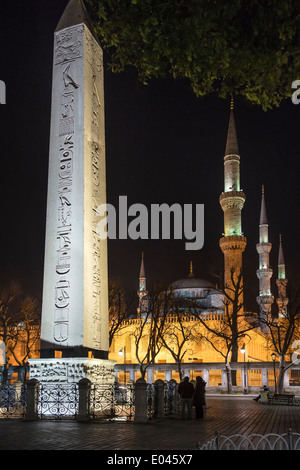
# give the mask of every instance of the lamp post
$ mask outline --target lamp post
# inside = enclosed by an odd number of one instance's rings
[[[276,359],[276,354],[274,353],[272,353],[271,356],[273,362],[274,370],[274,377],[275,385],[274,390],[275,388],[275,393],[277,393],[276,375],[275,363]]]
[[[126,346],[124,346],[119,350],[119,354],[120,356],[124,355],[124,385],[126,385]]]
[[[240,351],[241,351],[241,352],[244,356],[244,394],[247,394],[247,384],[246,375],[245,358],[246,354],[245,343],[244,343]]]

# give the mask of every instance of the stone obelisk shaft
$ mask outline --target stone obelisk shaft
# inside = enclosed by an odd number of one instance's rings
[[[89,356],[107,359],[108,349],[108,295],[107,250],[106,240],[100,240],[96,234],[97,218],[97,207],[106,202],[104,107],[103,66],[102,51],[85,18],[82,2],[76,1],[80,8],[80,14],[76,15],[76,8],[66,8],[55,33],[54,40],[52,98],[46,237],[41,339],[41,357],[51,357],[55,350],[62,351],[63,357]]]

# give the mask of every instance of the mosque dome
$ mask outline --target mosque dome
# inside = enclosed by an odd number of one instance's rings
[[[218,308],[223,308],[223,293],[219,290],[216,287],[212,282],[201,278],[197,278],[194,276],[192,263],[190,263],[190,271],[188,277],[177,280],[170,284],[169,288],[172,292],[173,296],[184,305],[188,302],[192,301],[196,301],[198,306],[205,309]]]
[[[184,289],[215,289],[215,286],[210,282],[206,280],[192,277],[187,277],[189,278],[184,278],[173,282],[170,286],[171,290]]]
[[[182,290],[185,291],[190,289],[194,291],[197,290],[206,290],[206,291],[210,290],[215,289],[215,288],[214,284],[204,279],[196,278],[194,275],[192,262],[190,262],[190,270],[189,275],[185,278],[177,280],[170,284],[170,289],[173,291],[178,291]]]

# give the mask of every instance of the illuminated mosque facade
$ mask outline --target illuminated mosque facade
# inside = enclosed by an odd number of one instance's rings
[[[230,288],[243,267],[243,253],[247,244],[247,240],[242,230],[242,211],[246,197],[240,185],[240,158],[233,106],[231,102],[230,115],[224,159],[224,190],[221,194],[219,200],[224,216],[224,232],[219,244],[224,256],[224,286]],[[264,190],[262,190],[261,209],[259,227],[259,238],[256,248],[258,255],[258,268],[256,272],[259,285],[257,299],[260,322],[259,326],[249,332],[246,342],[247,358],[240,351],[243,345],[239,345],[238,362],[248,361],[269,362],[271,352],[268,348],[265,332],[265,320],[270,318],[272,305],[275,298],[271,291],[271,279],[273,272],[269,263],[269,254],[272,247],[268,237],[268,222],[265,201]],[[224,292],[209,281],[195,277],[191,262],[188,277],[173,282],[170,286],[174,298],[182,300],[182,304],[188,300],[196,301],[203,317],[208,321],[220,321],[224,312],[225,299]],[[221,370],[224,365],[224,358],[211,347],[200,344],[186,344],[190,352],[184,359],[182,366],[184,375],[193,376],[199,370],[210,386],[224,384]],[[140,375],[139,369],[135,355],[135,348],[132,334],[138,321],[138,317],[127,320],[127,327],[115,336],[111,344],[109,358],[117,361],[116,372],[123,377],[126,372],[126,379],[136,380]],[[180,380],[171,354],[166,350],[161,349],[153,365],[147,371],[147,382],[152,382],[157,379],[168,380],[173,379]],[[280,238],[278,264],[278,278],[276,282],[278,289],[278,295],[276,299],[279,317],[284,316],[287,306],[286,287],[287,283],[281,239]],[[146,271],[144,257],[142,256],[139,278],[138,299],[138,316],[142,314],[147,308],[148,297]],[[261,379],[256,379],[255,371],[249,372],[248,377],[249,385],[261,385]],[[242,373],[238,370],[238,375],[241,385],[243,381]],[[126,349],[126,359],[118,353]],[[199,329],[205,335],[204,327],[199,325]],[[239,301],[243,305],[242,292]]]

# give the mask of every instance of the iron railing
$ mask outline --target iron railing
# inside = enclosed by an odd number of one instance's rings
[[[135,413],[135,386],[133,382],[126,385],[112,384],[102,385],[90,383],[86,397],[86,408],[90,420],[109,420],[113,421],[117,420],[130,421],[134,419]],[[37,418],[43,420],[74,420],[78,418],[80,401],[80,386],[76,383],[67,384],[49,383],[39,383],[33,400]],[[164,382],[160,404],[158,402],[158,383],[147,384],[146,394],[147,412],[148,419],[156,418],[160,412],[165,416],[173,415],[179,413],[181,403],[178,397],[176,382]],[[0,418],[22,418],[26,417],[27,397],[27,385],[19,384],[0,386]]]
[[[170,382],[165,383],[164,390],[164,404],[165,402],[164,411],[166,416],[178,414],[182,413],[181,412],[181,400],[179,399],[178,390],[178,384],[174,381],[173,383],[172,381]]]
[[[75,419],[78,412],[79,399],[78,384],[40,384],[37,398],[38,402],[38,413],[41,419]]]
[[[198,444],[197,447],[198,450],[300,450],[300,434],[294,433],[290,430],[284,434],[276,434],[272,433],[264,435],[258,434],[252,434],[248,436],[237,434],[230,436],[224,436],[217,433],[213,439],[202,445]]]
[[[178,394],[178,385],[175,381],[173,382],[164,382],[163,389],[164,412],[164,416],[168,416],[182,413],[181,412],[181,401]],[[149,419],[157,417],[158,407],[158,383],[153,383],[151,384],[147,384],[147,415]]]
[[[155,388],[155,384],[151,383],[153,384],[147,384],[146,395],[147,411],[147,415],[148,419],[151,419],[155,417],[156,413],[156,400],[157,396]]]
[[[103,419],[116,421],[114,420],[131,421],[134,417],[134,384],[128,384],[125,386],[121,386],[113,384],[108,386],[106,385],[92,384],[90,391],[90,416],[92,420],[99,420]]]
[[[25,417],[26,405],[26,386],[20,383],[20,386],[6,385],[0,385],[0,418],[11,419],[19,419]]]

